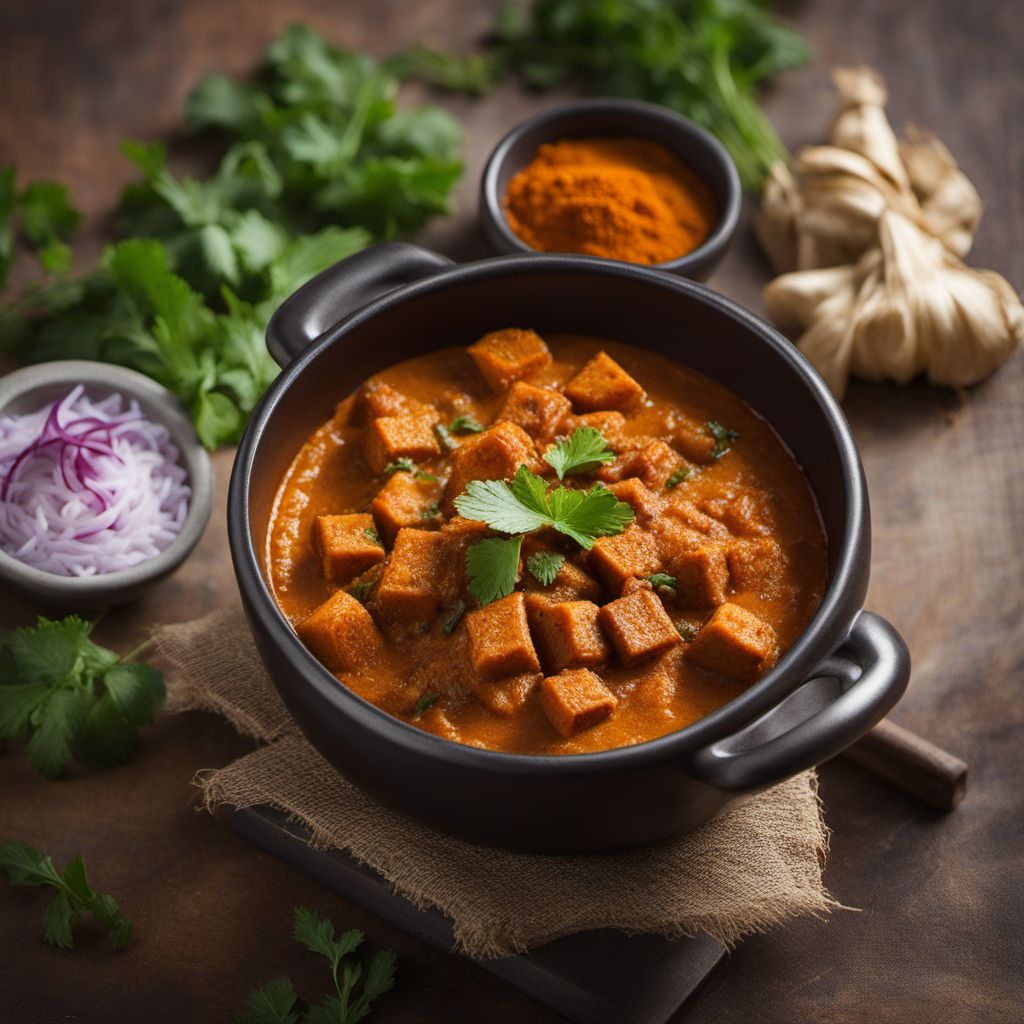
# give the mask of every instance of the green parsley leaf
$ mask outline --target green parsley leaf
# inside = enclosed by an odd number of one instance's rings
[[[666,481],[665,488],[669,490],[673,489],[680,484],[690,479],[693,475],[693,468],[689,466],[682,466],[671,474]]]
[[[451,635],[457,627],[463,616],[466,609],[465,602],[459,599],[442,621],[442,632],[446,635]]]
[[[117,903],[112,897],[94,892],[87,879],[84,860],[77,854],[61,874],[57,871],[50,858],[27,844],[11,841],[0,844],[0,870],[6,874],[10,884],[21,886],[46,886],[56,890],[47,908],[43,938],[46,943],[64,949],[73,949],[73,924],[82,913],[90,913],[106,931],[115,949],[122,949],[131,938],[132,923],[120,913]]]
[[[526,564],[527,569],[542,586],[550,586],[554,581],[560,571],[565,559],[564,555],[548,551],[538,551],[528,558]]]
[[[277,977],[250,993],[246,1001],[244,1011],[234,1018],[234,1024],[299,1024],[300,1017],[297,1009],[298,997],[290,980],[285,977]]]
[[[27,754],[34,769],[51,780],[62,775],[76,750],[100,767],[126,760],[136,747],[139,729],[151,724],[166,695],[162,673],[146,664],[123,662],[115,653],[93,643],[89,637],[91,625],[73,615],[55,622],[40,617],[36,627],[0,632],[0,739],[28,735]]]
[[[485,428],[476,418],[470,415],[459,415],[452,420],[447,429],[454,434],[469,434],[482,432]]]
[[[665,573],[658,572],[645,577],[647,581],[651,583],[656,590],[663,590],[675,594],[677,587],[677,581],[675,577]]]
[[[464,493],[455,499],[455,506],[458,513],[467,519],[484,522],[493,529],[510,534],[529,533],[551,523],[544,497],[544,483],[522,466],[514,479],[518,494],[505,482],[500,480],[472,481],[467,487]],[[536,496],[534,480],[539,481],[541,498],[531,504],[523,501],[523,495]]]
[[[436,704],[439,698],[439,694],[427,692],[422,695],[418,700],[414,708],[412,716],[414,720],[420,717],[424,712],[428,710]]]
[[[709,456],[714,460],[718,460],[728,453],[739,436],[737,432],[715,420],[708,420],[705,426],[706,431],[716,442]]]
[[[384,469],[384,475],[388,477],[397,472],[407,472],[413,474],[417,480],[425,482],[437,482],[438,478],[433,474],[421,469],[410,459],[406,457],[400,457],[400,458],[387,464]]]
[[[590,472],[615,459],[615,453],[608,448],[607,443],[600,431],[592,427],[578,427],[568,439],[560,441],[542,455],[544,460],[555,469],[559,481],[569,474],[578,474]]]
[[[522,535],[508,538],[490,538],[478,541],[467,549],[466,567],[470,593],[481,607],[512,593],[518,578]]]

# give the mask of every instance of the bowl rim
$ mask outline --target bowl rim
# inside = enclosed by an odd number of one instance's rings
[[[856,594],[870,546],[866,485],[853,437],[837,401],[807,359],[776,330],[737,303],[696,282],[659,269],[575,254],[504,255],[452,266],[422,280],[395,289],[371,301],[325,331],[282,370],[253,413],[236,453],[230,481],[227,514],[229,543],[235,574],[251,630],[263,642],[272,637],[304,687],[312,687],[320,701],[384,743],[391,743],[459,769],[499,775],[577,775],[610,774],[672,761],[682,764],[696,752],[741,729],[780,702],[797,685],[813,677],[813,671],[845,639],[861,607],[859,594],[855,608],[850,606],[851,592]],[[255,460],[263,443],[273,443],[267,426],[291,386],[333,344],[374,317],[432,293],[485,278],[519,274],[541,276],[559,271],[629,279],[667,288],[704,303],[754,333],[784,361],[815,398],[839,452],[846,493],[843,532],[835,568],[813,618],[789,650],[769,672],[740,695],[691,725],[641,743],[594,752],[550,755],[501,752],[460,743],[429,733],[385,712],[338,681],[303,644],[275,600],[256,553],[250,528],[250,484]]]
[[[645,122],[657,122],[670,128],[693,145],[704,149],[720,167],[726,182],[726,201],[713,230],[700,245],[675,259],[655,264],[643,265],[601,257],[591,257],[629,265],[639,265],[676,274],[683,274],[700,267],[723,251],[735,233],[741,213],[743,192],[736,165],[722,143],[713,135],[695,122],[665,106],[641,100],[593,98],[555,104],[524,120],[503,135],[489,155],[481,175],[481,210],[507,247],[518,253],[536,255],[585,255],[573,253],[557,254],[534,249],[521,240],[508,225],[498,184],[500,175],[513,147],[525,136],[558,121],[584,113],[595,114],[606,112],[631,114],[637,121],[637,137],[647,137],[641,129]]]
[[[25,589],[44,594],[50,600],[98,599],[107,596],[115,599],[119,591],[137,587],[165,575],[182,563],[199,541],[211,516],[213,484],[211,459],[196,435],[191,419],[176,396],[153,379],[129,368],[92,360],[56,360],[22,367],[0,377],[0,417],[17,400],[38,390],[81,384],[95,391],[118,392],[137,401],[147,417],[167,428],[188,476],[191,489],[186,517],[178,534],[171,543],[154,557],[122,570],[90,576],[61,576],[27,564],[0,549],[0,575]]]

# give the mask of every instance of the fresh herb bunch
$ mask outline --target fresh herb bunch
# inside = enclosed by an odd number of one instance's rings
[[[124,142],[122,152],[141,172],[141,181],[124,189],[117,219],[118,233],[131,239],[108,248],[97,271],[76,280],[61,279],[33,288],[0,312],[0,344],[25,362],[70,358],[98,359],[139,369],[172,390],[191,409],[201,441],[211,448],[238,439],[249,413],[278,371],[265,348],[264,331],[271,313],[284,298],[319,271],[375,241],[418,229],[430,215],[444,211],[459,173],[460,130],[454,119],[439,107],[396,108],[398,77],[368,56],[335,48],[309,28],[294,25],[268,46],[255,79],[239,83],[217,74],[201,81],[186,100],[186,117],[196,130],[212,133],[222,145],[217,169],[206,179],[173,176],[162,143]],[[65,238],[80,219],[59,185],[39,182],[18,194],[12,168],[0,172],[0,286],[5,275],[5,253],[12,253],[14,213],[19,210],[23,234],[51,275],[67,269]]]
[[[364,976],[363,965],[350,957],[364,941],[364,934],[357,930],[345,931],[338,937],[330,920],[304,907],[295,907],[293,933],[296,940],[312,952],[324,957],[329,962],[335,993],[325,997],[319,1004],[303,1006],[290,980],[284,976],[276,978],[249,994],[244,1010],[234,1018],[234,1024],[300,1024],[350,1024],[356,1024],[370,1013],[372,1003],[394,986],[395,953],[388,950],[379,951],[369,960]],[[357,995],[360,979],[363,983]]]
[[[0,843],[0,867],[12,885],[41,887],[47,886],[55,890],[46,911],[43,941],[52,946],[64,949],[74,949],[73,927],[77,918],[84,913],[91,913],[96,921],[106,930],[115,949],[121,949],[129,942],[132,932],[132,923],[120,913],[117,903],[111,896],[94,892],[87,879],[84,860],[80,854],[75,856],[63,872],[57,872],[51,859],[27,844],[11,841]]]
[[[660,103],[686,115],[717,136],[732,154],[745,187],[758,192],[773,161],[787,158],[787,152],[757,101],[756,87],[777,72],[806,62],[810,49],[800,36],[778,23],[760,0],[534,0],[525,16],[510,2],[503,7],[497,23],[497,53],[502,66],[520,71],[529,84],[548,90],[576,77],[591,93],[640,99]]]
[[[40,617],[36,626],[0,632],[0,740],[28,735],[27,752],[32,768],[50,780],[61,776],[76,751],[95,764],[106,766],[125,761],[136,748],[139,729],[152,722],[166,695],[162,673],[153,667],[124,658],[90,641],[91,623],[71,615],[57,622]]]

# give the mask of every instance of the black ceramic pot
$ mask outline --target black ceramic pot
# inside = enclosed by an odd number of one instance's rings
[[[289,709],[314,746],[347,777],[383,803],[442,832],[501,847],[548,852],[600,850],[639,844],[684,832],[710,819],[732,801],[832,757],[856,740],[895,704],[909,680],[909,657],[903,641],[883,619],[862,610],[870,559],[868,507],[862,470],[846,421],[821,379],[790,343],[743,309],[702,286],[660,271],[578,256],[509,256],[458,266],[438,255],[405,243],[371,248],[325,271],[282,304],[268,328],[268,345],[284,369],[252,417],[234,464],[228,507],[231,552],[246,613],[264,663]],[[390,717],[343,686],[306,650],[276,605],[263,575],[267,525],[278,483],[303,441],[364,378],[402,359],[439,347],[469,342],[488,331],[509,324],[607,337],[650,349],[715,378],[739,395],[770,422],[803,465],[817,498],[828,536],[830,583],[821,605],[805,632],[772,671],[735,700],[684,730],[639,745],[584,755],[524,756],[492,752],[447,741]]]

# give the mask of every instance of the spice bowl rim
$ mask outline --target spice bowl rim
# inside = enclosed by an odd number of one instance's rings
[[[89,576],[63,576],[31,566],[0,549],[0,578],[23,596],[48,608],[92,610],[130,600],[178,568],[200,540],[212,512],[213,476],[209,455],[198,439],[190,418],[178,398],[150,377],[128,368],[92,360],[59,360],[22,367],[0,377],[0,416],[33,393],[49,392],[44,401],[52,400],[63,385],[69,389],[80,383],[96,393],[120,393],[127,399],[136,399],[146,417],[167,428],[187,475],[191,490],[185,519],[175,539],[154,557],[122,570]]]
[[[725,147],[716,137],[693,121],[662,105],[641,100],[596,98],[559,103],[549,107],[519,123],[501,137],[487,159],[480,180],[479,215],[484,234],[494,249],[501,254],[555,255],[531,247],[516,235],[507,221],[500,182],[513,154],[526,139],[549,134],[553,125],[580,117],[598,117],[603,113],[618,118],[627,116],[636,124],[630,131],[634,137],[652,139],[663,144],[664,132],[673,132],[679,141],[678,147],[665,146],[690,168],[687,152],[701,151],[703,157],[711,162],[720,176],[717,190],[705,175],[690,167],[716,194],[717,220],[709,236],[697,247],[672,260],[646,265],[651,269],[700,280],[705,278],[723,257],[737,230],[742,206],[743,192],[737,168]],[[530,149],[533,154],[548,138],[539,138]],[[646,128],[655,123],[663,130],[657,136]],[[585,137],[570,131],[566,138]],[[629,261],[608,260],[615,264]]]

